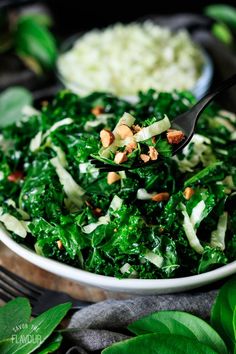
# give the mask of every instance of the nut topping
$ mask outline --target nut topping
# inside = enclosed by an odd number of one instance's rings
[[[143,162],[146,163],[150,160],[150,156],[145,154],[140,154],[140,157]]]
[[[185,188],[185,189],[183,193],[186,200],[188,200],[192,197],[195,192],[192,188],[189,187]]]
[[[96,116],[100,115],[100,114],[104,113],[104,108],[101,106],[98,106],[94,107],[91,111],[91,113],[95,115]]]
[[[169,129],[167,133],[167,139],[170,144],[179,144],[184,138],[184,133],[182,131],[171,129]]]
[[[121,139],[125,139],[129,137],[132,137],[133,136],[133,132],[132,131],[127,125],[123,124],[119,125],[116,129],[116,133],[119,135]]]
[[[109,172],[107,176],[107,183],[110,185],[116,182],[121,179],[120,175],[114,172]]]
[[[153,146],[149,146],[149,153],[148,153],[150,157],[151,160],[157,160],[158,156],[159,155],[157,151]]]
[[[100,132],[100,134],[101,142],[103,147],[107,148],[108,147],[112,144],[115,139],[115,138],[112,132],[108,130],[104,129]]]
[[[120,164],[126,161],[127,161],[127,159],[126,152],[117,152],[115,156],[114,161],[115,163]]]
[[[168,192],[161,192],[163,193],[158,193],[151,198],[152,200],[157,202],[166,201],[168,200],[170,196]]]

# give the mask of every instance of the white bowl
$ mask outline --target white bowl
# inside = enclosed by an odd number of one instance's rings
[[[211,84],[213,76],[213,64],[211,58],[204,48],[200,47],[199,49],[201,50],[203,58],[203,64],[202,71],[194,86],[189,91],[193,93],[196,99],[200,99],[205,95],[209,88]],[[57,63],[56,74],[58,79],[66,88],[79,95],[84,96],[88,95],[88,88],[81,86],[79,82],[74,81],[68,82],[64,76],[61,73]],[[62,44],[60,50],[60,54],[64,54],[72,48],[76,40],[85,33],[79,33],[81,34],[76,34],[66,39]],[[119,97],[135,104],[138,100],[138,96],[132,95],[127,95]],[[184,90],[179,89],[180,92]],[[178,90],[178,86],[176,89]]]
[[[236,273],[236,261],[212,271],[205,273],[188,277],[168,279],[117,279],[112,277],[100,275],[88,272],[38,255],[32,250],[15,242],[7,231],[0,225],[0,240],[15,253],[28,261],[41,268],[57,275],[86,285],[93,286],[107,290],[112,291],[143,295],[159,294],[174,293],[193,289],[213,282]]]

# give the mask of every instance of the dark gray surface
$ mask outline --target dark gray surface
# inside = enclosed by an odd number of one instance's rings
[[[129,333],[123,332],[130,323],[144,316],[157,311],[164,310],[176,310],[185,311],[202,318],[208,320],[210,316],[210,311],[217,294],[217,290],[213,290],[206,292],[177,294],[153,296],[137,297],[126,300],[107,300],[90,306],[79,311],[72,316],[68,327],[76,330],[67,334],[68,340],[77,345],[77,349],[72,350],[83,350],[81,353],[91,352],[100,350],[116,342],[129,338]]]

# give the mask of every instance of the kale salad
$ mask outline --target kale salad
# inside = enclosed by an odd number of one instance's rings
[[[234,114],[221,109],[216,105],[211,105],[200,117],[194,137],[181,153],[172,158],[172,145],[184,138],[182,132],[169,131],[171,120],[177,115],[189,109],[196,101],[189,92],[158,93],[153,90],[139,94],[138,102],[133,104],[107,93],[93,93],[86,97],[80,97],[65,90],[58,93],[52,103],[44,102],[40,111],[28,107],[20,121],[2,128],[0,132],[0,222],[11,234],[14,240],[33,249],[39,254],[90,272],[121,278],[143,278],[150,279],[188,276],[208,271],[226,264],[236,259],[236,118]],[[120,171],[106,173],[98,170],[90,162],[91,155],[120,164]],[[158,159],[159,163],[131,170],[122,171],[122,164],[140,160],[144,165],[148,161]],[[117,136],[126,143],[116,145]],[[139,134],[143,139],[132,139]]]

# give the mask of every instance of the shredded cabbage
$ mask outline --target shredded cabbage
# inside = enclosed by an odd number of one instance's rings
[[[157,193],[149,193],[145,190],[147,189],[141,188],[137,190],[137,199],[142,200],[149,200]]]
[[[13,232],[17,235],[23,238],[25,238],[27,234],[27,232],[29,232],[26,221],[20,220],[19,220],[15,217],[7,213],[2,214],[2,208],[0,208],[0,222],[2,222],[6,228],[8,230]]]
[[[38,150],[44,139],[48,137],[52,131],[54,131],[58,128],[62,126],[72,124],[73,122],[74,121],[70,118],[66,118],[64,119],[59,121],[52,125],[50,129],[48,129],[43,135],[42,131],[38,132],[35,137],[31,140],[29,148],[33,152],[37,150]]]
[[[83,197],[85,193],[85,190],[76,183],[73,178],[69,173],[62,165],[58,157],[56,157],[50,160],[51,164],[55,167],[56,172],[63,187],[65,193],[70,201],[72,201],[79,209],[83,204]]]
[[[228,214],[227,212],[224,212],[219,218],[216,230],[212,231],[211,235],[211,239],[210,243],[212,247],[217,247],[221,249],[223,251],[225,248],[225,236],[227,228]]]
[[[200,223],[202,219],[202,214],[206,206],[204,201],[202,199],[192,210],[191,217],[190,215],[190,220],[193,226],[194,228],[195,226],[195,225]]]
[[[157,267],[160,268],[161,268],[161,267],[163,263],[164,259],[163,257],[156,254],[152,251],[148,250],[144,257],[146,259]]]
[[[134,139],[138,142],[144,141],[152,137],[160,134],[168,130],[171,126],[171,124],[168,117],[165,115],[164,114],[164,118],[161,120],[157,122],[152,124],[149,126],[144,128],[140,131],[134,135]]]
[[[184,215],[183,228],[190,245],[197,253],[202,254],[204,250],[197,236],[192,223],[188,214],[186,210],[186,208],[184,204],[181,204],[182,211],[183,217]]]
[[[91,223],[87,225],[82,227],[82,231],[88,234],[92,232],[98,227],[101,225],[105,225],[109,223],[110,221],[110,214],[109,216],[110,209],[114,210],[114,211],[119,209],[121,206],[123,202],[123,200],[116,195],[115,195],[112,200],[108,209],[107,215],[99,217],[97,222],[95,223]]]

